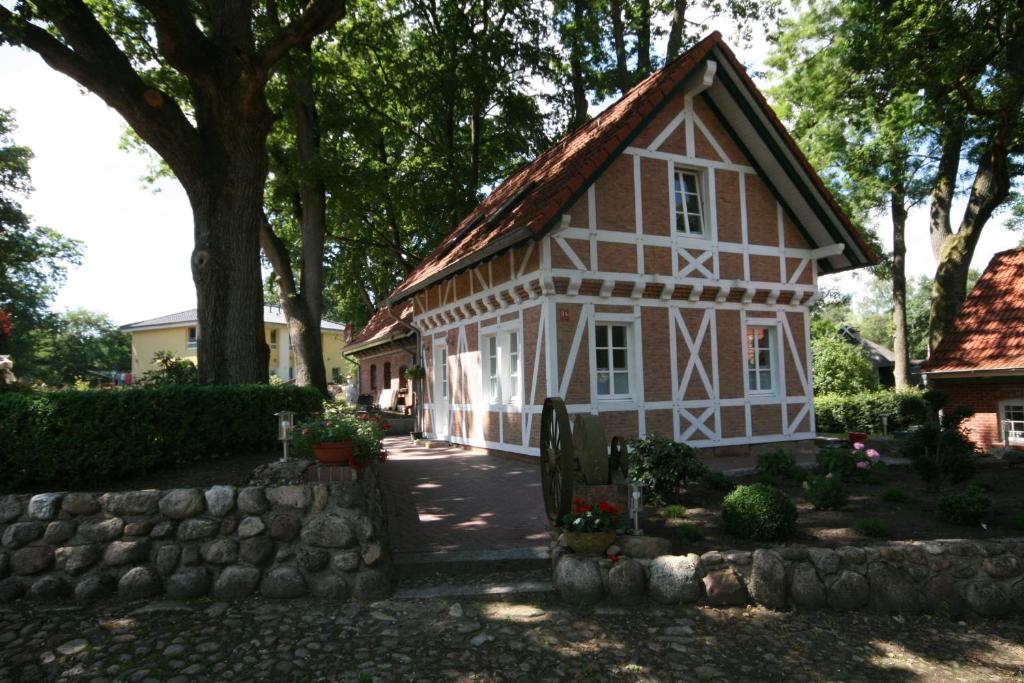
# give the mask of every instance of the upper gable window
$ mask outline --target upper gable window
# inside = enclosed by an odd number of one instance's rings
[[[701,236],[705,234],[705,223],[703,211],[703,202],[701,196],[699,177],[697,173],[692,171],[677,169],[674,175],[674,207],[677,231],[687,234]]]

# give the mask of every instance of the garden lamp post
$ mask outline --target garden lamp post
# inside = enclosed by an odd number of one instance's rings
[[[626,481],[628,513],[634,527],[626,532],[631,535],[644,535],[639,523],[639,517],[642,500],[642,492],[643,486],[642,482],[632,479]]]
[[[289,443],[291,439],[291,434],[294,424],[294,412],[290,411],[281,411],[275,414],[278,419],[278,438],[283,444],[283,454],[280,462],[286,462],[289,458]]]

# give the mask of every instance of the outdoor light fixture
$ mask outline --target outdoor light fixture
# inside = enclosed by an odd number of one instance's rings
[[[278,419],[279,434],[278,437],[283,444],[283,453],[281,462],[286,462],[289,458],[289,443],[291,438],[291,434],[294,424],[294,412],[290,411],[281,411],[275,414]]]
[[[643,484],[639,481],[631,479],[626,481],[628,501],[628,513],[633,523],[633,528],[626,532],[632,535],[644,535],[639,523],[639,517],[642,500],[642,494]]]
[[[882,414],[881,418],[883,429],[883,433],[885,442],[887,445],[889,441],[888,432],[888,422],[889,414]]]

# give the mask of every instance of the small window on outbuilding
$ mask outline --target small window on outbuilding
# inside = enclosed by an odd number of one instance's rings
[[[392,376],[391,375],[391,362],[386,362],[383,366],[383,389],[390,389]]]
[[[187,327],[187,348],[192,349],[196,349],[198,345],[198,338],[197,327]]]
[[[277,329],[270,329],[270,340],[269,345],[272,350],[277,349],[277,343],[278,339],[277,334]]]
[[[377,373],[375,364],[370,364],[370,387],[371,391],[375,391],[377,388]]]

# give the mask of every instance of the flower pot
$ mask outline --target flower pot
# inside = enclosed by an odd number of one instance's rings
[[[566,542],[571,549],[578,554],[597,555],[603,555],[607,549],[615,542],[616,534],[614,531],[601,532],[571,532],[567,531],[564,533]]]
[[[865,432],[849,432],[848,435],[849,441],[851,445],[858,443],[865,443],[869,435]]]
[[[313,444],[312,446],[316,459],[320,464],[329,465],[353,465],[355,462],[354,443],[350,441],[346,442],[328,442]]]

